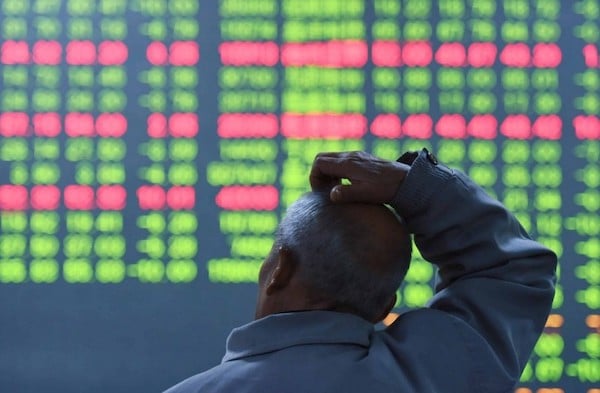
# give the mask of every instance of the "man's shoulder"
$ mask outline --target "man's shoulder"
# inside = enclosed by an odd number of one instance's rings
[[[219,391],[224,391],[217,385],[221,379],[222,375],[227,372],[227,363],[223,363],[201,373],[196,374],[182,381],[176,385],[168,389],[163,393],[187,393]]]

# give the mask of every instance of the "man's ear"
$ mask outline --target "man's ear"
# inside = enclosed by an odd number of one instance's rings
[[[272,271],[266,287],[266,294],[270,295],[279,290],[286,287],[289,283],[296,269],[296,263],[290,250],[286,247],[280,246],[276,252],[275,259],[275,265]]]
[[[371,322],[376,323],[377,323],[385,319],[391,311],[396,303],[397,299],[396,293],[394,293],[394,294],[390,299],[383,313],[374,321]]]

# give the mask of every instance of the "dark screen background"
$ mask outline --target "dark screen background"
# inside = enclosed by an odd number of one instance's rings
[[[308,187],[307,174],[317,151],[365,150],[384,158],[395,159],[404,151],[428,147],[446,164],[463,170],[512,210],[532,235],[558,253],[561,261],[560,280],[552,314],[519,384],[518,393],[593,391],[600,382],[600,239],[600,119],[598,47],[600,8],[597,1],[502,0],[247,1],[153,0],[0,0],[0,392],[58,391],[161,391],[184,378],[220,363],[229,330],[253,319],[257,272],[282,213]],[[394,313],[424,305],[433,292],[434,268],[416,254]]]

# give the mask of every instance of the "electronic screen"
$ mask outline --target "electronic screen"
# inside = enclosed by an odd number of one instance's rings
[[[430,148],[443,163],[464,171],[514,212],[531,235],[554,250],[561,258],[560,278],[551,316],[515,391],[519,393],[600,392],[600,26],[600,0],[515,0],[0,0],[0,392],[58,391],[159,391],[220,362],[229,331],[253,319],[258,268],[271,247],[273,234],[286,207],[309,188],[308,173],[316,152],[364,150],[386,159],[396,159],[403,151]],[[433,293],[434,267],[416,255],[398,297],[395,313],[424,305]]]

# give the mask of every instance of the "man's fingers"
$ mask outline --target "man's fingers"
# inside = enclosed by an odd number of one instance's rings
[[[343,156],[344,153],[321,153],[316,158],[313,164],[309,178],[311,186],[314,190],[321,190],[333,187],[334,186],[340,183],[341,178],[350,178],[355,170],[357,164]]]
[[[336,186],[331,190],[330,195],[330,199],[334,202],[365,202],[370,201],[371,197],[371,186],[364,184],[357,184],[341,185],[341,184]]]

